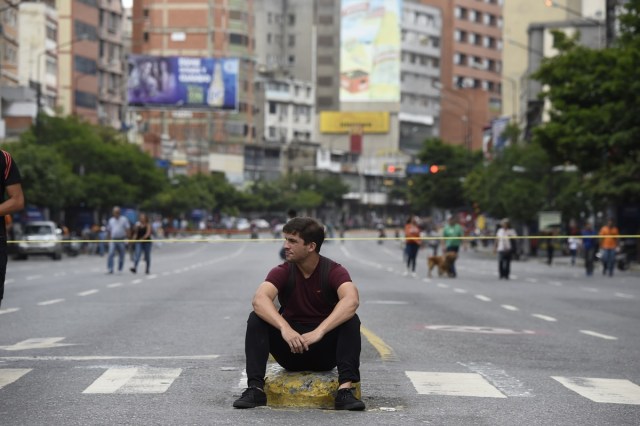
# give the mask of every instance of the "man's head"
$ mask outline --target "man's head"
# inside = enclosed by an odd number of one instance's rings
[[[450,215],[448,218],[448,223],[451,225],[456,224],[454,223],[458,223],[457,222],[455,215]]]
[[[121,210],[119,206],[115,206],[112,211],[114,217],[119,217],[121,213]]]
[[[325,237],[324,227],[314,219],[307,217],[295,217],[286,223],[283,228],[283,233],[288,242],[291,236],[301,239],[305,246],[309,246],[313,244],[313,249],[316,253],[320,253],[320,249]]]
[[[502,225],[504,228],[508,228],[510,227],[510,223],[508,218],[504,218],[503,220],[502,218]]]

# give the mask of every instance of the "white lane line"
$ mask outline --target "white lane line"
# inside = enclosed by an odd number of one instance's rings
[[[33,369],[0,369],[0,390],[5,386],[14,382],[32,370]]]
[[[119,287],[123,285],[122,283],[111,283],[113,284],[108,284],[107,287],[110,288],[114,288]]]
[[[549,281],[549,284],[556,286],[563,286],[563,283],[558,281]]]
[[[482,295],[475,295],[476,298],[482,301],[486,302],[490,302],[492,299],[486,296]]]
[[[437,285],[439,288],[443,288],[444,289],[449,288],[449,285],[444,283],[437,283]]]
[[[467,293],[467,290],[459,288],[455,288],[454,291],[454,292],[458,293],[463,294]]]
[[[552,376],[552,378],[571,390],[586,398],[598,403],[628,404],[633,405],[640,405],[640,386],[628,380],[620,379],[591,378],[585,377],[564,377]]]
[[[427,283],[431,282],[431,279],[427,278],[423,278],[422,281]]]
[[[108,394],[112,393],[125,394],[164,393],[183,370],[179,368],[154,368],[150,367],[130,368],[125,368],[117,367],[115,368],[110,368],[87,388],[82,393],[91,393]]]
[[[629,294],[617,292],[614,295],[617,297],[630,299],[634,299],[636,297],[634,296]]]
[[[208,360],[212,360],[217,358],[221,355],[194,355],[190,356],[22,356],[0,357],[0,360],[13,361],[22,361],[26,360],[39,361],[92,361],[125,360]]]
[[[158,277],[156,274],[150,274],[152,275],[147,276],[148,281],[149,280],[154,279]]]
[[[411,371],[404,371],[414,386],[417,392],[422,395],[439,395],[462,396],[479,397],[502,398],[506,398],[506,396],[493,386],[479,374],[473,373],[453,373],[433,372]]]
[[[516,307],[511,305],[508,305],[504,304],[506,305],[501,305],[501,307],[507,310],[512,311],[517,311],[520,309]]]
[[[538,279],[534,278],[526,278],[525,281],[532,283],[537,283],[538,281]]]
[[[20,308],[9,308],[7,309],[0,309],[0,315],[3,314],[11,313],[20,310]]]
[[[581,333],[595,337],[597,337],[608,340],[618,340],[618,338],[617,337],[603,334],[593,331],[589,330],[580,330]]]
[[[92,289],[90,290],[89,290],[77,293],[77,295],[82,297],[94,294],[99,292],[99,290],[97,289]]]
[[[41,302],[37,303],[37,305],[42,306],[44,306],[59,303],[65,301],[65,299],[61,298],[59,299],[54,299]]]
[[[141,283],[144,280],[140,279],[134,279],[136,280],[132,280],[131,283],[133,285]]]
[[[533,397],[534,395],[530,389],[526,389],[524,385],[521,381],[507,373],[506,370],[500,368],[490,363],[459,363],[470,370],[481,375],[504,394],[508,397]]]
[[[40,275],[33,275],[31,276],[27,276],[26,279],[28,281],[42,278],[44,276]]]
[[[15,279],[11,278],[5,280],[5,284],[9,284],[15,282]]]
[[[556,318],[549,316],[541,314],[532,314],[531,316],[547,321],[552,322],[556,322],[557,320]]]
[[[163,276],[167,276],[171,274],[171,273],[170,271],[166,271],[162,273]]]
[[[598,293],[600,289],[588,287],[582,287],[581,289],[584,291],[594,293]]]

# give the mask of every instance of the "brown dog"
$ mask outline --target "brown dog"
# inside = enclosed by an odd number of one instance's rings
[[[432,271],[434,267],[438,267],[438,276],[442,276],[444,273],[451,277],[451,267],[452,263],[456,260],[457,256],[456,252],[448,252],[441,256],[430,256],[427,258],[428,270],[428,276],[432,278]]]

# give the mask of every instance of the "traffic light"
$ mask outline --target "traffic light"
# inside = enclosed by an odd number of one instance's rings
[[[400,165],[392,163],[388,163],[384,165],[384,170],[385,174],[390,175],[397,175],[403,172],[404,169],[403,169],[402,165]]]
[[[396,166],[393,164],[388,164],[386,168],[387,173],[392,174],[394,174],[396,171]]]
[[[429,170],[431,174],[435,174],[439,172],[440,169],[439,166],[434,164],[430,166]]]

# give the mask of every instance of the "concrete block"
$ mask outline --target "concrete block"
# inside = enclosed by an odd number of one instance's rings
[[[307,371],[295,372],[288,371],[277,364],[269,364],[267,367],[265,387],[265,392],[267,396],[267,403],[269,407],[292,408],[312,408],[333,409],[335,396],[338,388],[338,376],[337,369],[324,372]],[[361,390],[360,383],[353,384],[355,397],[361,399]]]

